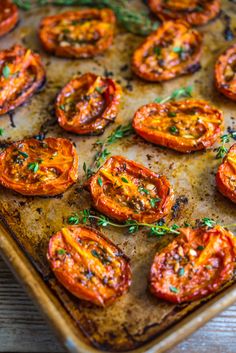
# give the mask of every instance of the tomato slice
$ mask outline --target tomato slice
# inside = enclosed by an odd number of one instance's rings
[[[180,75],[196,72],[200,67],[199,59],[202,51],[202,35],[197,31],[193,29],[186,23],[179,21],[174,22],[170,21],[166,22],[146,38],[144,42],[137,48],[133,55],[132,62],[132,68],[135,74],[144,80],[157,82],[170,80]]]
[[[109,123],[114,121],[118,113],[118,109],[122,92],[121,87],[116,82],[111,79],[101,77],[91,73],[87,73],[72,80],[65,86],[59,94],[56,101],[56,113],[60,126],[64,129],[80,135],[89,134],[96,135],[101,134]]]
[[[208,104],[207,102],[193,99],[162,104],[154,103],[145,105],[136,111],[133,121],[133,127],[138,135],[150,142],[167,147],[168,147],[181,152],[187,153],[198,150],[201,150],[211,146],[220,134],[223,127],[223,117],[222,112]]]
[[[57,195],[63,192],[77,180],[78,174],[78,157],[75,149],[73,145],[69,140],[61,138],[47,138],[42,141],[34,139],[28,139],[13,143],[0,154],[0,183],[4,186],[24,195],[52,196]]]
[[[79,225],[64,228],[52,237],[49,242],[48,257],[52,270],[59,281],[67,290],[80,299],[86,300],[100,306],[105,306],[112,303],[120,296],[126,292],[130,286],[131,282],[131,272],[129,260],[118,247],[109,240],[104,237],[97,231],[88,227]]]
[[[17,6],[13,4],[11,0],[1,0],[0,3],[0,37],[6,34],[14,28],[18,22],[19,18],[19,14]]]
[[[230,149],[228,153],[225,157],[221,165],[220,166],[216,175],[216,184],[219,191],[225,196],[235,203],[236,203],[236,144],[234,144]]]
[[[4,114],[16,108],[26,102],[37,90],[41,88],[45,81],[45,72],[39,55],[19,45],[16,45],[8,50],[0,51],[0,84],[1,88],[0,93],[0,115]]]
[[[215,18],[220,11],[221,5],[221,1],[219,0],[165,0],[148,0],[148,4],[152,12],[162,20],[172,20],[181,19],[187,22],[192,25],[199,26],[205,24],[211,20]]]
[[[173,204],[173,191],[166,177],[157,174],[137,163],[120,156],[111,156],[98,171],[95,175],[90,178],[87,185],[92,197],[94,207],[99,211],[109,217],[122,222],[130,219],[142,222],[152,223],[159,220],[169,213]]]
[[[116,20],[113,11],[109,9],[84,9],[79,11],[70,11],[55,15],[43,18],[40,25],[39,36],[42,44],[45,50],[59,57],[82,58],[92,57],[102,53],[111,45],[113,40]]]
[[[208,229],[204,227],[195,229],[189,228],[180,229],[180,235],[176,238],[166,247],[161,252],[156,254],[151,268],[150,277],[150,289],[153,294],[158,297],[174,303],[181,303],[200,299],[207,296],[212,293],[216,292],[220,287],[232,278],[235,270],[236,242],[235,237],[232,233],[220,226],[215,226],[214,228]]]
[[[215,83],[218,90],[227,97],[235,101],[236,101],[236,45],[233,46],[229,48],[228,48],[226,52],[219,57],[216,63],[215,68]]]

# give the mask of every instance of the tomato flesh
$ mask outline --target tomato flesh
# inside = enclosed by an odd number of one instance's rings
[[[173,191],[166,177],[154,173],[140,164],[126,159],[120,156],[113,156],[107,160],[94,176],[91,177],[86,185],[90,192],[92,197],[94,207],[102,213],[109,217],[122,222],[131,219],[141,222],[146,222],[151,223],[157,221],[162,218],[170,212],[173,202]]]
[[[19,19],[19,14],[18,9],[14,3],[10,0],[1,0],[0,3],[0,37],[6,34],[12,30],[16,25]]]
[[[202,35],[187,24],[181,21],[167,21],[154,32],[148,36],[145,40],[134,52],[132,60],[132,68],[135,74],[141,78],[148,81],[159,82],[169,80],[181,75],[196,72],[200,67],[199,61],[202,50]]]
[[[215,83],[218,90],[227,97],[235,101],[236,101],[236,45],[235,45],[231,47],[226,51],[226,52],[219,57],[216,63],[215,68]]]
[[[55,15],[46,17],[41,21],[39,33],[40,40],[46,51],[50,52],[57,56],[63,57],[82,58],[92,57],[102,53],[112,44],[115,26],[115,16],[112,10],[108,9],[85,9],[78,11],[70,11]]]
[[[236,144],[234,144],[230,149],[219,168],[217,173],[216,176],[216,184],[219,191],[233,202],[236,203]]]
[[[192,99],[162,104],[154,103],[148,104],[138,109],[133,120],[133,127],[138,135],[142,137],[146,140],[153,143],[174,149],[181,152],[188,153],[193,151],[205,149],[213,144],[221,133],[223,126],[223,115],[219,110],[211,106],[206,102]]]
[[[174,303],[181,303],[200,299],[209,295],[217,291],[224,284],[232,278],[235,270],[236,244],[234,235],[222,227],[216,225],[213,229],[208,229],[204,227],[195,229],[189,228],[180,229],[180,234],[165,248],[161,252],[156,254],[150,273],[150,289],[153,294],[158,297]]]
[[[0,183],[4,186],[24,195],[52,196],[57,195],[63,192],[77,180],[78,174],[78,157],[75,149],[73,145],[69,140],[60,138],[47,138],[42,141],[34,139],[29,139],[13,143],[0,154]]]
[[[96,135],[101,134],[109,123],[114,121],[117,115],[122,91],[121,87],[114,81],[108,78],[103,78],[92,73],[88,73],[70,81],[62,90],[58,96],[56,102],[56,113],[60,126],[64,129],[80,135],[89,134]]]
[[[29,49],[27,49],[19,45],[16,45],[8,50],[0,51],[0,84],[1,88],[0,93],[0,115],[4,114],[16,108],[24,103],[42,86],[45,81],[45,72],[39,55],[34,53]]]
[[[48,257],[52,270],[59,281],[65,288],[78,298],[91,302],[99,306],[105,306],[112,303],[120,296],[126,292],[130,286],[131,282],[131,272],[128,258],[123,254],[121,250],[110,241],[106,239],[97,231],[88,227],[87,226],[72,226],[64,228],[52,237],[49,242]]]
[[[148,0],[148,4],[151,10],[155,14],[164,21],[167,20],[181,19],[187,22],[192,25],[199,26],[205,24],[211,20],[215,18],[220,11],[221,5],[221,0],[167,0],[169,1],[161,0]]]

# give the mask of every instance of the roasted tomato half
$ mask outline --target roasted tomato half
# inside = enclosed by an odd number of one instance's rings
[[[25,102],[42,86],[45,81],[45,72],[39,55],[19,45],[16,45],[8,50],[0,51],[0,88],[1,86],[0,95],[0,115],[4,114],[12,110],[21,105]]]
[[[207,148],[211,146],[214,143],[221,132],[223,123],[223,116],[220,110],[210,106],[206,101],[193,100],[187,100],[167,103],[165,104],[151,103],[140,108],[135,114],[133,121],[133,127],[138,135],[139,135],[149,142],[171,148],[178,151],[186,153]]]
[[[230,149],[228,153],[225,157],[222,164],[220,166],[216,175],[216,184],[219,191],[225,196],[235,203],[236,203],[236,144],[234,144]]]
[[[230,47],[226,52],[219,57],[216,63],[215,68],[215,83],[218,90],[223,94],[229,98],[236,101],[236,45]]]
[[[99,211],[109,217],[122,222],[130,219],[142,222],[152,223],[162,218],[170,212],[173,202],[173,191],[168,181],[165,176],[161,176],[152,172],[152,171],[137,163],[126,159],[120,156],[113,156],[107,160],[103,166],[98,171],[95,175],[90,178],[87,185],[92,197],[94,207]]]
[[[60,126],[64,129],[80,135],[89,134],[96,135],[101,134],[109,123],[114,121],[118,113],[118,109],[122,92],[121,87],[116,82],[111,79],[101,77],[91,73],[87,73],[70,81],[62,90],[58,96],[56,102],[56,113]]]
[[[137,48],[133,55],[132,62],[132,68],[136,75],[145,80],[157,82],[170,80],[180,75],[196,72],[200,67],[199,59],[202,51],[202,36],[200,33],[193,29],[186,23],[179,21],[174,22],[168,21],[147,37],[143,43]]]
[[[131,283],[131,272],[128,258],[123,254],[121,250],[110,241],[102,236],[98,231],[85,226],[77,225],[64,228],[52,237],[49,242],[48,259],[55,275],[59,281],[67,290],[80,299],[86,300],[100,306],[105,306],[110,304],[127,291]]]
[[[202,25],[208,22],[216,17],[220,10],[221,6],[221,1],[219,0],[165,0],[148,0],[148,4],[150,8],[158,17],[164,21],[167,20],[173,20],[180,19],[184,20],[190,24],[197,26]]]
[[[52,196],[62,193],[77,180],[78,174],[78,157],[75,149],[73,145],[69,140],[60,138],[47,138],[41,142],[35,139],[29,139],[13,143],[0,154],[0,183],[4,186],[24,195]]]
[[[72,11],[66,12],[52,16],[45,17],[41,22],[40,26],[39,35],[40,39],[45,50],[57,56],[73,58],[83,58],[92,57],[103,52],[112,44],[115,27],[115,16],[112,10],[108,9],[86,9],[78,11]]]
[[[180,303],[200,299],[209,295],[215,292],[224,284],[232,278],[235,269],[236,247],[235,237],[232,233],[220,226],[215,226],[214,228],[208,229],[204,227],[195,229],[189,228],[180,229],[180,235],[165,248],[161,252],[156,254],[151,268],[150,277],[150,289],[153,294],[158,297],[174,303]]]
[[[15,4],[11,3],[13,2],[9,0],[1,0],[0,3],[0,36],[2,36],[6,34],[13,29],[16,25],[19,19],[19,16],[18,9]]]

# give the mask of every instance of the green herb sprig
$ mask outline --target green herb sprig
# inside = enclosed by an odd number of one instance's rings
[[[222,145],[219,146],[216,150],[216,159],[220,159],[226,157],[224,156],[228,153],[228,149],[225,145],[225,144],[230,142],[232,140],[230,139],[236,140],[236,131],[231,131],[227,134],[225,134],[220,137]]]
[[[131,123],[129,123],[125,125],[119,125],[107,138],[104,142],[100,141],[100,140],[95,143],[95,146],[99,148],[95,155],[93,163],[91,167],[88,167],[84,161],[83,167],[86,177],[87,178],[91,177],[94,173],[94,171],[102,165],[110,154],[111,154],[107,147],[113,144],[119,140],[125,137],[127,137],[133,134],[134,132],[133,128]]]
[[[144,223],[138,222],[134,220],[129,220],[122,224],[115,223],[106,217],[102,215],[94,215],[90,213],[90,210],[86,209],[79,214],[75,213],[68,217],[67,221],[69,225],[86,224],[90,220],[96,220],[98,226],[104,227],[111,226],[119,228],[127,228],[130,234],[137,232],[141,227],[147,228],[149,230],[148,234],[151,236],[158,236],[156,237],[162,236],[166,234],[173,234],[178,235],[179,231],[178,230],[179,226],[175,225],[169,227],[161,222],[153,224]]]
[[[3,136],[4,132],[4,129],[2,128],[0,128],[0,136]]]
[[[157,98],[153,101],[156,103],[163,104],[169,101],[174,100],[180,99],[183,98],[187,98],[192,97],[193,86],[189,86],[181,88],[175,90],[168,96],[164,98]]]
[[[116,15],[117,19],[122,26],[128,31],[132,33],[145,36],[152,32],[159,26],[159,22],[156,21],[154,22],[149,19],[147,13],[141,13],[127,6],[128,1],[122,0],[33,0],[14,0],[14,3],[20,8],[27,11],[35,7],[46,5],[68,6],[77,5],[86,6],[101,7],[107,7],[112,9]]]

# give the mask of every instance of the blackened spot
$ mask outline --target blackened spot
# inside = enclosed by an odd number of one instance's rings
[[[190,73],[194,73],[199,70],[201,69],[201,64],[200,63],[196,63],[192,65],[188,68],[187,72]]]
[[[15,128],[16,126],[14,122],[14,111],[9,111],[8,114],[10,121],[10,123],[11,127]]]
[[[187,197],[182,195],[177,198],[175,203],[173,207],[172,208],[173,213],[172,218],[173,219],[177,218],[178,217],[180,212],[183,207],[183,206],[188,204],[188,199]]]
[[[122,72],[127,71],[129,69],[129,65],[127,64],[126,64],[122,66],[121,65],[120,70]]]

